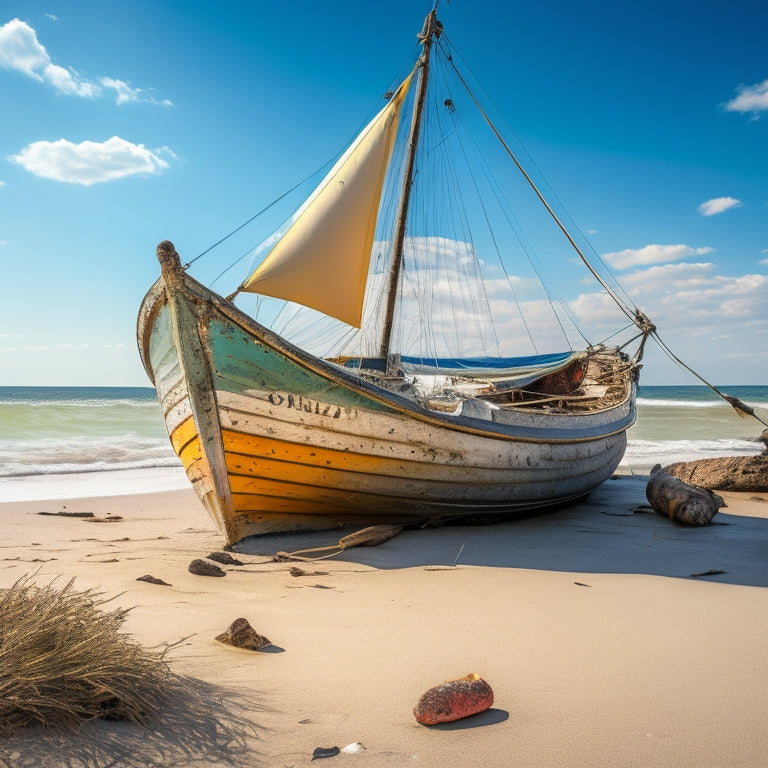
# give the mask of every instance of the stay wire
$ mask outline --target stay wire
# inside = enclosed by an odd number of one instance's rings
[[[227,240],[241,230],[275,205],[321,171],[328,165],[328,160],[325,163],[306,177],[289,189],[280,195],[257,213],[195,257],[186,264],[187,268],[199,259]],[[242,255],[238,261],[243,258]]]
[[[768,428],[768,423],[755,413],[754,409],[740,401],[738,398],[725,394],[685,363],[671,351],[661,339],[655,329],[650,334],[662,350],[668,357],[697,378],[719,396],[729,403],[741,417],[751,416]]]
[[[570,325],[586,344],[591,344],[569,310],[566,302],[551,279],[527,238],[498,181],[495,177],[483,153],[461,117],[460,118],[464,133],[473,149],[487,182],[495,197],[519,245],[536,275],[550,305],[554,317],[565,339],[570,344],[569,335],[565,328],[564,322],[558,311],[558,307],[569,321]],[[444,47],[442,39],[439,43],[439,48],[480,112],[494,131],[493,125],[489,123],[474,94],[470,91],[464,79],[460,77],[452,58],[452,47],[449,42]],[[499,263],[511,288],[511,282],[505,265],[497,249]],[[458,132],[460,145],[462,141]],[[534,342],[529,332],[529,338]],[[501,142],[506,150],[506,145]]]
[[[587,259],[568,230],[547,201],[519,160],[502,136],[477,98],[467,82],[456,66],[452,56],[447,56],[457,76],[485,120],[530,186],[587,268],[625,315],[634,321],[636,315],[606,282]],[[634,305],[630,299],[629,303],[634,309]],[[599,256],[598,261],[605,266]],[[619,284],[618,289],[625,293]],[[451,51],[456,50],[451,44]],[[472,73],[468,66],[468,71]]]

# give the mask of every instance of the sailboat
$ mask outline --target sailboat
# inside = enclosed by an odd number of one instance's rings
[[[439,154],[459,132],[455,92],[429,93],[436,68],[451,72],[457,65],[434,6],[418,36],[416,63],[281,230],[267,239],[259,265],[226,298],[192,277],[169,240],[156,248],[162,274],[143,299],[138,319],[138,343],[143,364],[157,391],[172,444],[198,496],[229,543],[263,533],[382,523],[407,523],[541,510],[582,497],[613,475],[625,451],[627,430],[636,419],[635,397],[643,345],[653,326],[641,312],[625,305],[588,259],[461,76],[486,125],[555,227],[630,320],[638,351],[598,342],[508,355],[503,330],[493,326],[505,312],[483,282],[483,258],[466,234],[458,204],[477,182],[451,166],[431,187],[424,182]],[[249,295],[289,302],[289,332],[256,318],[234,303]],[[338,328],[335,351],[318,352],[297,340],[312,328],[323,337],[322,319]],[[459,191],[448,195],[448,213],[426,213],[452,175],[459,180]],[[419,272],[418,262],[452,264],[452,279],[438,286],[434,271]],[[449,334],[436,302],[446,292],[460,330]],[[458,297],[462,287],[487,309],[477,312]],[[448,123],[443,136],[425,134],[425,130]],[[433,105],[445,110],[439,119],[426,117]],[[479,336],[490,328],[493,344],[484,346]],[[504,250],[497,240],[485,237],[483,246]],[[414,341],[416,325],[429,328]],[[306,307],[313,320],[300,319]],[[417,209],[419,192],[427,198]]]

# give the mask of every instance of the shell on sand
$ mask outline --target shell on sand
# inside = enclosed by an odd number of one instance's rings
[[[494,700],[493,692],[488,683],[475,673],[471,673],[456,680],[447,681],[425,692],[414,709],[414,715],[418,723],[429,725],[453,721],[479,713],[490,708]]]

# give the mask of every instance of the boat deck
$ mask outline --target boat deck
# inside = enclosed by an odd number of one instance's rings
[[[431,410],[446,413],[457,413],[462,404],[472,399],[506,411],[519,410],[558,413],[580,413],[601,411],[618,405],[629,397],[635,365],[617,350],[602,350],[581,356],[558,370],[533,379],[527,378],[522,386],[512,379],[461,377],[441,374],[436,368],[434,375],[408,375],[386,376],[380,369],[362,368],[355,371],[360,377],[378,386],[398,394]]]

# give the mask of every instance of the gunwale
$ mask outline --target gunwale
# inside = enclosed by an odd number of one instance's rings
[[[402,523],[483,514],[529,513],[580,498],[610,476],[624,453],[627,429],[636,419],[634,379],[619,402],[587,413],[543,413],[520,408],[497,409],[504,421],[436,412],[376,385],[339,366],[304,352],[240,311],[236,306],[186,274],[179,265],[178,274],[165,274],[148,290],[138,315],[137,338],[142,361],[157,390],[171,441],[197,494],[230,543],[265,532],[391,521]],[[273,362],[279,355],[306,384],[311,400],[298,393],[295,410],[274,408],[278,401],[267,377],[260,383],[237,368],[238,344],[268,352]],[[317,389],[338,395],[338,411],[349,419],[323,419],[316,398]],[[281,439],[284,457],[275,457]]]

